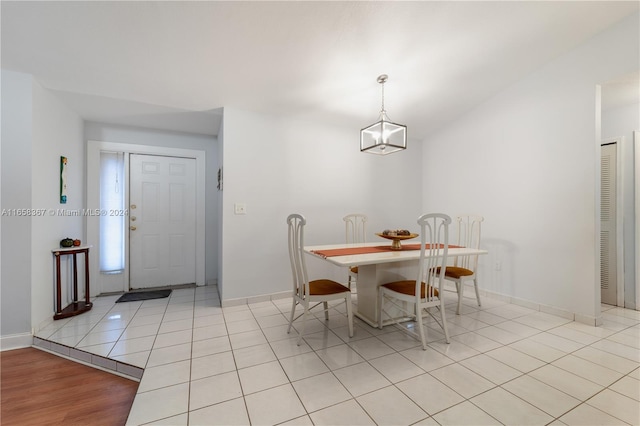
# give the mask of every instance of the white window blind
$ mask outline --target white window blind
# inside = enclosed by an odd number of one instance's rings
[[[126,216],[119,214],[110,214],[110,212],[120,212],[125,210],[124,183],[124,153],[101,152],[100,159],[100,208],[102,213],[100,217],[100,273],[122,273],[124,269],[125,237],[125,224]]]

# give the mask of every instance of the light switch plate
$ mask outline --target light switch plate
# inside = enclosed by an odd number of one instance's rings
[[[235,203],[234,206],[234,213],[237,215],[242,215],[246,214],[246,204],[244,203]]]

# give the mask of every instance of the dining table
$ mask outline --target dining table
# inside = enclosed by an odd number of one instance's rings
[[[420,255],[420,243],[414,244],[403,243],[400,247],[383,242],[370,242],[368,243],[346,244],[312,245],[304,247],[305,253],[338,266],[347,268],[358,266],[357,289],[357,304],[354,314],[360,319],[372,327],[378,327],[378,286],[393,281],[417,278]],[[489,251],[482,249],[478,249],[449,245],[447,258],[452,259],[457,256],[476,255],[485,255]]]

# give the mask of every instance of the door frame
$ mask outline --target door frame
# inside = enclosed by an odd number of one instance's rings
[[[205,240],[205,222],[206,188],[205,151],[199,150],[186,149],[89,140],[87,144],[86,199],[86,208],[92,210],[100,208],[99,186],[100,182],[100,151],[123,152],[127,157],[126,164],[128,164],[128,154],[144,154],[191,158],[195,159],[196,163],[196,263],[196,286],[205,286]],[[99,216],[87,216],[85,221],[87,241],[93,246],[92,256],[90,256],[90,270],[95,271],[91,297],[101,293],[102,289],[99,271],[99,249],[100,245]],[[123,287],[122,291],[129,291],[129,260],[127,252],[125,263]],[[129,204],[129,192],[127,187],[125,205]],[[125,237],[125,245],[128,249],[129,236],[126,232]],[[127,169],[126,174],[127,186],[129,177]]]
[[[635,155],[634,161],[635,187],[635,298],[636,304],[635,309],[640,311],[640,131],[634,131],[633,134],[634,151]]]

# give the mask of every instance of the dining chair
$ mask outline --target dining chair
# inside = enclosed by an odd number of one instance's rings
[[[460,314],[461,307],[464,294],[464,285],[468,282],[473,282],[477,303],[481,307],[481,302],[479,292],[477,278],[478,255],[456,256],[452,265],[446,268],[444,278],[455,283],[458,300],[456,314]],[[462,246],[469,248],[479,249],[481,237],[481,225],[484,219],[482,216],[468,215],[464,215],[456,217],[457,229],[457,240],[456,244]]]
[[[345,223],[345,235],[347,244],[356,243],[366,243],[366,224],[369,217],[365,214],[359,213],[347,214],[343,219]],[[351,288],[353,283],[357,283],[358,270],[358,266],[353,266],[349,268],[348,283],[348,287]]]
[[[387,316],[392,323],[397,325],[401,322],[407,321],[407,317],[415,319],[419,334],[410,328],[402,327],[403,331],[421,339],[423,349],[427,350],[423,320],[423,310],[431,316],[440,326],[444,332],[446,342],[450,343],[446,320],[443,287],[444,277],[436,273],[437,269],[446,270],[448,247],[449,226],[451,222],[451,218],[445,214],[437,213],[420,215],[417,222],[420,226],[421,248],[417,275],[416,279],[410,279],[395,281],[383,284],[379,287],[378,300],[378,325],[381,330],[384,322],[383,313]],[[401,316],[385,311],[385,305],[391,304]],[[440,313],[440,320],[429,310],[435,307]]]
[[[293,322],[302,317],[302,324],[298,336],[297,345],[300,345],[310,311],[319,305],[323,303],[325,320],[329,321],[329,312],[330,306],[328,302],[341,299],[345,299],[348,323],[349,337],[353,337],[353,314],[350,288],[332,280],[324,279],[309,280],[307,270],[304,249],[304,228],[307,220],[300,214],[291,214],[287,217],[288,231],[288,249],[293,278],[293,301],[287,333],[290,333]],[[303,312],[294,318],[297,305],[303,306]]]

